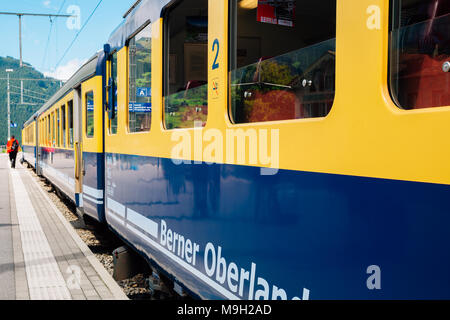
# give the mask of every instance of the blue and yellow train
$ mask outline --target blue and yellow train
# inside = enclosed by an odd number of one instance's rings
[[[450,299],[450,138],[450,0],[284,0],[141,0],[129,10],[106,44],[23,126],[24,158],[76,204],[79,212],[105,224],[168,279],[177,290],[202,299]]]

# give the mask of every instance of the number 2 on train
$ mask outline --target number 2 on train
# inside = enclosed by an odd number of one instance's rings
[[[219,40],[217,39],[215,39],[213,43],[213,47],[212,50],[213,52],[216,51],[216,48],[217,46],[217,50],[216,55],[212,66],[212,70],[218,69],[219,67],[219,63],[217,61],[219,53],[219,47],[220,49]]]

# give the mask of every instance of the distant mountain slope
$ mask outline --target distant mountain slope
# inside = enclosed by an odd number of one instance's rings
[[[7,76],[6,69],[12,69],[15,71],[9,74],[11,79],[35,79],[37,80],[23,82],[24,94],[24,101],[25,105],[20,105],[20,92],[21,83],[17,80],[10,80],[11,92],[11,121],[18,124],[18,128],[11,128],[11,134],[16,136],[21,143],[21,133],[23,124],[61,87],[59,81],[51,78],[47,78],[40,72],[36,70],[30,65],[25,63],[22,68],[19,67],[20,63],[19,60],[9,57],[0,57],[0,145],[6,144],[7,134]],[[34,105],[25,103],[34,103]]]

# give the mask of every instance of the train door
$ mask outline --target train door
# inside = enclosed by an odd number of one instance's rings
[[[40,141],[41,138],[40,135],[41,121],[36,115],[35,120],[35,124],[36,122],[35,129],[35,138],[34,142],[35,152],[35,166],[36,174],[39,175],[40,175],[39,170],[39,165],[40,157],[39,159],[40,151],[39,153]]]
[[[75,200],[77,208],[77,213],[81,215],[83,214],[83,206],[82,187],[83,183],[82,166],[82,149],[83,137],[81,133],[82,131],[82,123],[81,125],[82,114],[81,107],[82,109],[81,88],[80,86],[74,90],[74,96],[73,103],[69,105],[69,128],[71,127],[73,131],[74,163],[75,162],[74,174],[75,178]],[[69,141],[70,139],[70,131],[69,133]]]
[[[34,134],[34,139],[32,140],[34,145],[34,151],[35,163],[34,167],[37,171],[38,163],[38,156],[39,138],[39,121],[37,117],[34,117],[34,124],[33,131],[34,129],[33,136]]]
[[[82,130],[81,134],[83,142],[82,151],[82,180],[83,210],[85,214],[101,222],[104,222],[104,164],[103,141],[103,111],[102,107],[103,99],[103,80],[102,76],[95,76],[81,84],[81,90]]]

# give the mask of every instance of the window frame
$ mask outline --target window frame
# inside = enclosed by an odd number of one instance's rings
[[[58,107],[55,112],[56,122],[56,145],[59,149],[61,146],[61,111],[60,107]]]
[[[69,148],[73,148],[74,146],[74,106],[73,99],[70,99],[67,103],[67,147]],[[70,129],[72,129],[72,134],[71,136]],[[69,112],[70,108],[72,112]],[[71,138],[72,136],[72,140],[71,142]]]
[[[53,149],[56,145],[56,139],[55,141],[56,134],[55,115],[55,111],[54,109],[51,113],[51,146]]]
[[[88,90],[90,91],[86,91],[84,95],[85,99],[85,103],[84,107],[85,111],[85,127],[84,134],[87,139],[94,139],[96,130],[95,125],[95,95],[94,90]],[[92,136],[88,134],[89,121],[89,117],[88,112],[92,112],[92,119],[93,129]],[[88,94],[92,94],[93,109],[92,111],[88,111]]]
[[[175,93],[169,94],[170,86],[170,40],[169,15],[174,10],[185,0],[174,0],[164,7],[161,14],[163,20],[162,33],[162,93],[161,102],[162,110],[162,127],[164,131],[187,130],[197,129],[199,128],[194,126],[183,128],[168,128],[166,121],[166,97],[167,97]],[[207,45],[206,68],[207,74],[206,72],[207,99],[206,97],[207,106],[208,108],[209,102],[208,86],[209,84],[209,66],[208,57],[209,53],[208,48],[209,38],[211,27],[210,29],[209,13],[207,16],[208,20]],[[207,126],[209,117],[209,107],[207,116],[204,127]],[[207,11],[209,12],[209,1],[207,1]]]
[[[232,112],[231,83],[231,72],[237,69],[237,59],[234,59],[233,52],[236,52],[238,48],[237,43],[238,37],[233,38],[238,31],[238,12],[237,8],[238,8],[237,0],[228,0],[228,17],[227,21],[228,25],[227,31],[228,33],[227,38],[228,44],[227,61],[228,65],[227,76],[227,95],[226,100],[228,121],[233,127],[246,126],[257,126],[272,125],[276,123],[284,123],[282,124],[307,122],[314,120],[315,122],[327,120],[335,107],[337,94],[337,70],[338,60],[337,47],[338,23],[337,19],[338,11],[338,0],[335,0],[336,10],[336,23],[334,37],[328,40],[335,39],[336,43],[335,52],[335,87],[332,105],[329,112],[324,117],[313,117],[293,119],[250,122],[237,123],[234,119]],[[303,47],[304,48],[318,44],[317,43]],[[236,6],[232,5],[236,2]]]
[[[118,121],[119,112],[118,103],[117,98],[118,100],[118,94],[116,94],[115,97],[115,105],[117,105],[117,109],[115,112],[115,116],[113,120],[109,116],[109,111],[106,112],[108,112],[107,119],[107,131],[108,135],[112,136],[116,136],[118,134],[119,128],[119,119]],[[117,93],[118,83],[118,69],[119,63],[118,54],[119,50],[113,50],[109,55],[107,61],[108,65],[107,66],[107,78],[106,80],[108,85],[108,83],[109,79],[113,77],[114,55],[116,56],[116,72],[115,81],[116,91]],[[114,133],[112,130],[112,121],[115,120],[116,122],[116,129]],[[109,89],[106,93],[108,96],[108,104],[110,99],[109,94]]]
[[[422,112],[432,112],[438,108],[449,108],[450,105],[446,105],[414,108],[414,107],[407,105],[402,105],[398,97],[400,92],[397,86],[395,85],[393,85],[394,79],[392,72],[394,66],[398,70],[399,65],[393,66],[395,59],[393,59],[394,49],[393,45],[392,32],[396,29],[398,30],[401,24],[399,17],[401,15],[402,7],[402,2],[397,0],[389,0],[388,7],[389,14],[388,21],[388,36],[387,67],[387,77],[386,81],[390,98],[396,109],[409,113],[420,110]],[[397,88],[397,92],[395,92],[396,86]],[[398,58],[396,62],[399,62]],[[448,59],[450,62],[450,57]],[[397,50],[401,48],[397,48]]]
[[[127,63],[126,73],[127,77],[126,86],[127,91],[126,98],[126,134],[149,134],[152,130],[152,125],[153,112],[150,113],[150,126],[149,130],[133,132],[130,129],[129,107],[130,99],[130,63],[129,44],[132,38],[136,37],[141,31],[150,26],[150,32],[152,32],[152,24],[149,18],[145,23],[140,26],[134,33],[129,36],[125,43],[127,56],[126,65]],[[151,69],[153,72],[152,63],[152,49],[150,52],[150,63]],[[152,88],[152,80],[150,77],[150,88]],[[153,93],[150,99],[152,105]],[[150,38],[152,43],[153,37]],[[151,76],[153,73],[151,71]]]
[[[61,126],[62,142],[61,147],[66,149],[67,145],[67,106],[65,102],[61,107],[60,109],[61,111]]]

